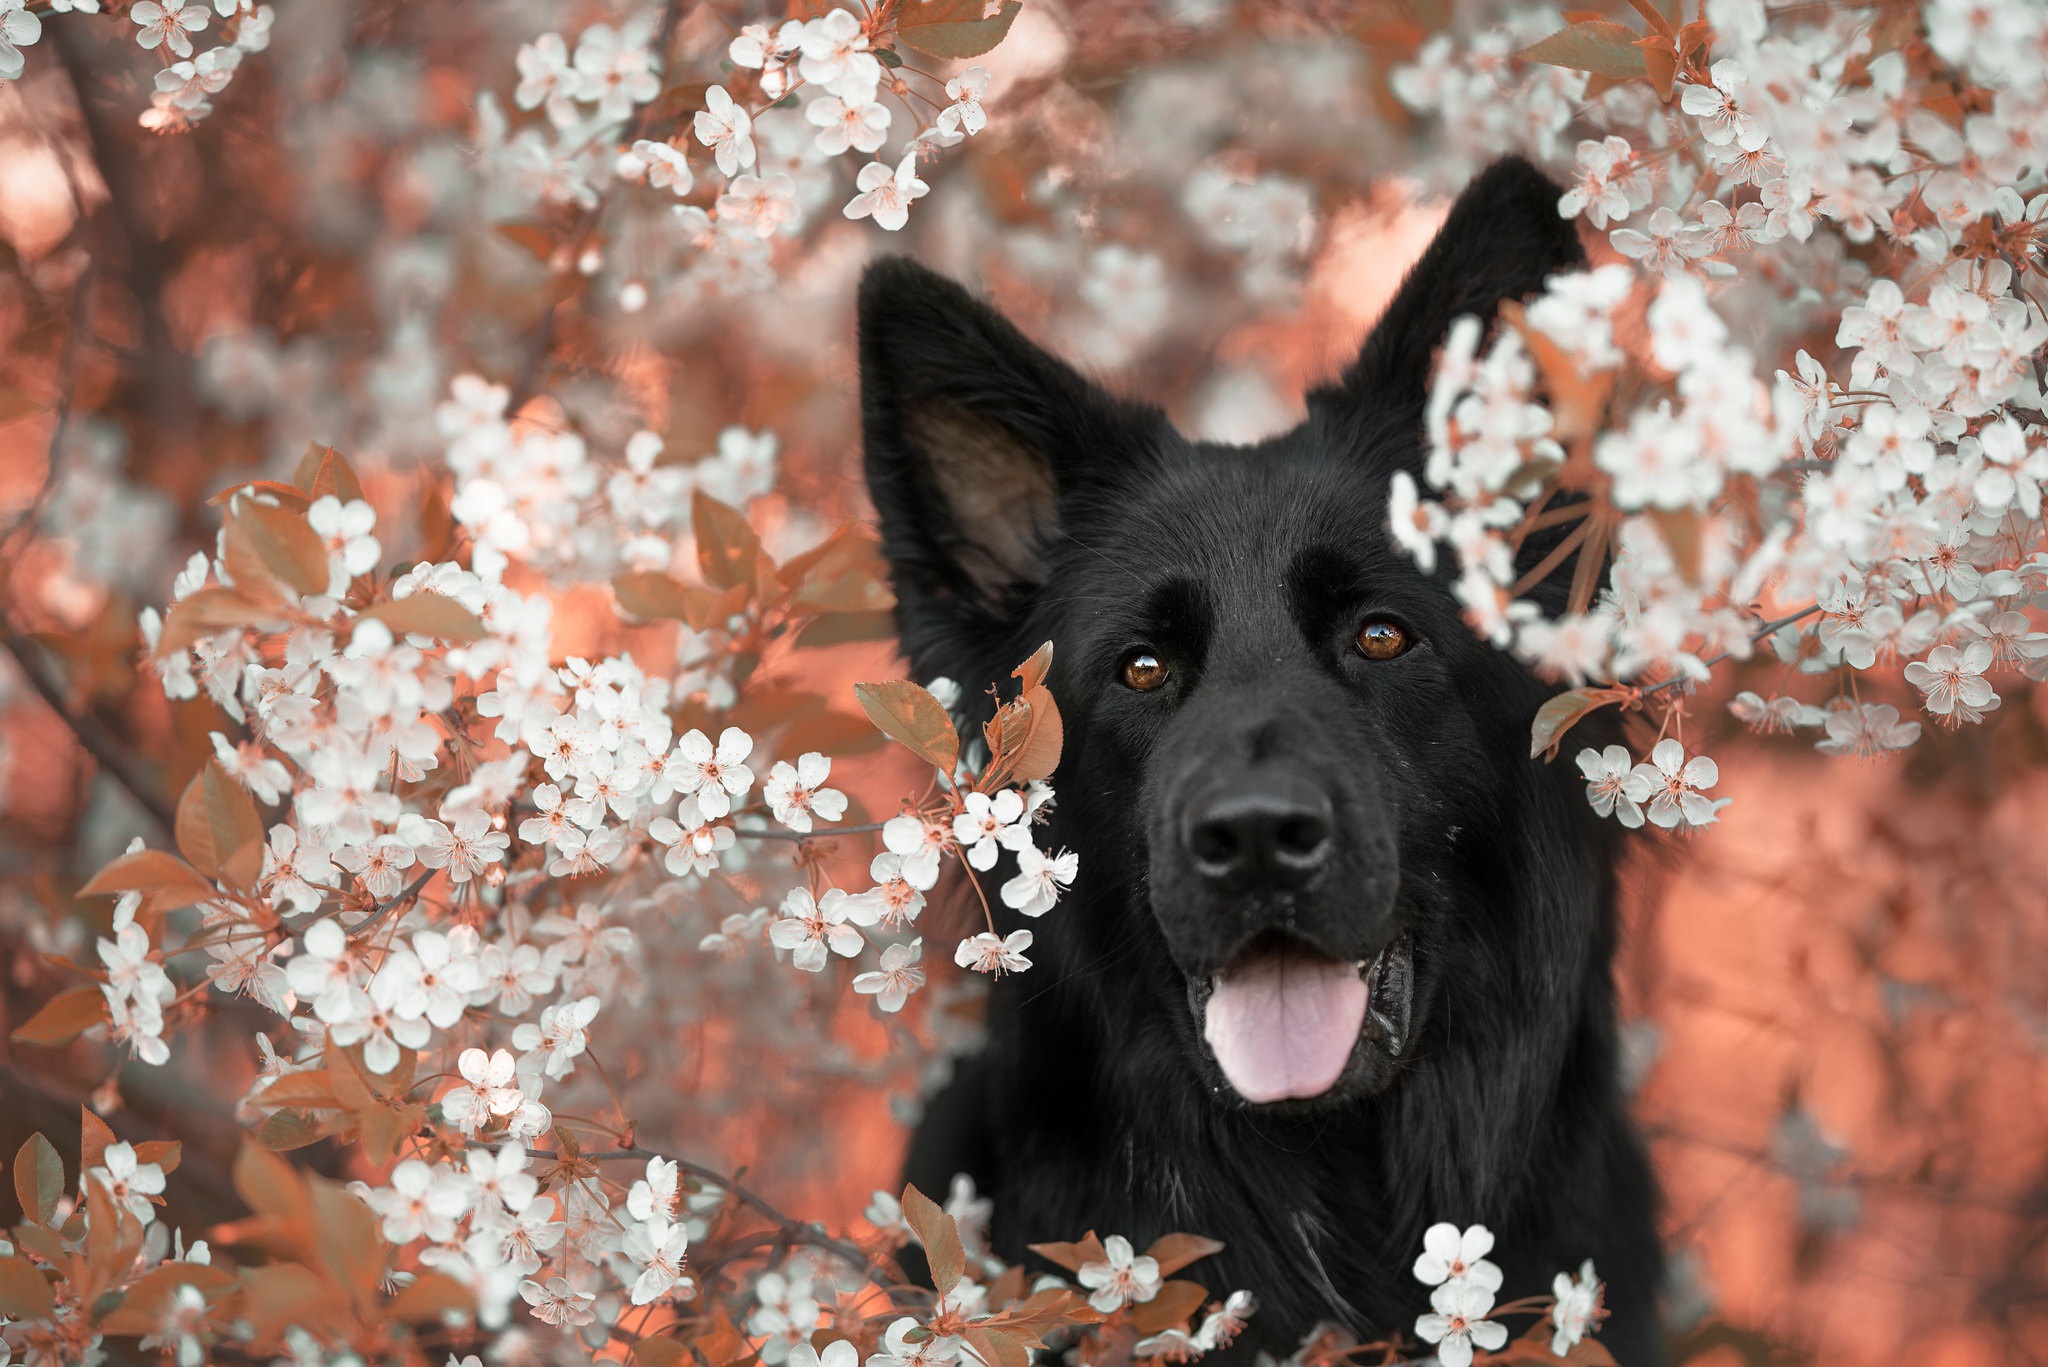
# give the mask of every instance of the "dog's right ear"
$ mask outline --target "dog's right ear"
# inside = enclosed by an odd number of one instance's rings
[[[1061,498],[1086,478],[1089,464],[1112,453],[1136,454],[1159,419],[1156,412],[1116,399],[1032,342],[994,310],[951,281],[905,259],[880,260],[866,270],[859,292],[859,351],[866,475],[894,582],[904,649],[922,675],[975,667],[1042,575],[1042,549],[1058,530]]]

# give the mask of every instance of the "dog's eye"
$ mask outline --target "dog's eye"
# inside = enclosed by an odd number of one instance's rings
[[[1137,650],[1126,656],[1121,664],[1121,677],[1124,684],[1135,691],[1144,692],[1155,691],[1167,681],[1168,671],[1164,663],[1150,650]]]
[[[1396,623],[1384,618],[1375,618],[1366,622],[1360,629],[1356,638],[1357,649],[1369,660],[1384,661],[1393,659],[1407,652],[1412,643],[1408,633]]]

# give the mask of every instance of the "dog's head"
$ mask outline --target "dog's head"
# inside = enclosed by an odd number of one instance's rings
[[[1444,573],[1425,575],[1389,535],[1389,480],[1422,465],[1422,416],[1433,353],[1457,316],[1485,316],[1584,259],[1553,185],[1523,162],[1501,162],[1469,186],[1339,383],[1313,394],[1304,423],[1250,449],[1189,441],[1152,409],[1107,395],[954,284],[902,260],[872,266],[859,298],[867,473],[897,588],[902,642],[917,672],[979,686],[1049,638],[1057,644],[1052,686],[1068,725],[1055,836],[1081,851],[1081,880],[1054,934],[1040,933],[1041,968],[1069,987],[1084,980],[1133,1029],[1171,1033],[1206,1090],[1231,1104],[1306,1109],[1385,1090],[1414,1052],[1425,1025],[1455,1037],[1459,989],[1519,997],[1570,990],[1531,979],[1528,962],[1559,963],[1532,935],[1568,934],[1573,957],[1589,956],[1590,916],[1564,931],[1528,926],[1526,880],[1567,859],[1543,821],[1570,821],[1527,757],[1528,721],[1545,690],[1465,625]]]

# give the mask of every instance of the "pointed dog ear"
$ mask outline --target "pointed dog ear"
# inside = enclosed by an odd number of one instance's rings
[[[1551,275],[1583,267],[1587,261],[1573,222],[1558,214],[1562,189],[1526,160],[1508,157],[1489,166],[1457,198],[1443,224],[1363,344],[1360,356],[1336,384],[1316,397],[1393,407],[1420,406],[1425,403],[1434,355],[1454,320],[1469,313],[1490,324],[1502,301],[1537,293]]]
[[[1139,453],[1160,420],[1156,412],[1115,399],[1029,340],[1002,316],[953,282],[904,259],[884,259],[867,268],[859,293],[859,349],[866,474],[899,602],[898,621],[905,651],[922,672],[953,672],[1008,621],[1042,575],[1044,546],[1057,534],[1061,498],[1083,480],[1094,461]]]

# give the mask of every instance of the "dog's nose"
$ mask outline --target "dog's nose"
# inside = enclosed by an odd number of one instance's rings
[[[1215,885],[1231,890],[1302,887],[1311,881],[1324,865],[1330,852],[1334,821],[1332,804],[1321,788],[1296,777],[1276,775],[1220,789],[1190,805],[1184,826],[1187,845],[1197,870]]]

